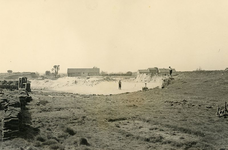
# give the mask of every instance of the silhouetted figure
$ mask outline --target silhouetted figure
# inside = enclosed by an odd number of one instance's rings
[[[169,69],[170,75],[172,78],[172,69],[169,65]]]
[[[121,91],[121,80],[119,80],[119,88]]]

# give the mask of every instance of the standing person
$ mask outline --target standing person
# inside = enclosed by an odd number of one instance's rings
[[[119,80],[119,88],[121,91],[121,80]]]
[[[172,78],[172,69],[169,65],[169,69],[170,75]]]

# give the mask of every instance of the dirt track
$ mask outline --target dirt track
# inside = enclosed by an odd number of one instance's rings
[[[228,118],[220,118],[215,115],[216,111],[218,105],[222,106],[228,97],[228,73],[224,72],[205,72],[194,72],[178,73],[167,88],[161,89],[155,89],[143,92],[137,92],[110,96],[82,95],[67,93],[40,91],[33,91],[32,95],[33,101],[27,106],[32,118],[30,131],[25,131],[23,137],[2,143],[2,149],[8,149],[79,149],[77,150],[86,149],[108,149],[122,150],[141,149],[139,150],[153,149],[219,149],[228,147],[228,133],[226,131],[228,122]]]

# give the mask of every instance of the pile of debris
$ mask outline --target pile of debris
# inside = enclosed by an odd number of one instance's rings
[[[218,106],[216,114],[216,116],[221,117],[227,117],[228,116],[227,103],[228,102],[225,102],[225,106],[224,107],[220,107]]]
[[[7,80],[0,81],[0,89],[7,89],[12,91],[13,90],[25,89],[26,91],[31,92],[31,83],[32,82],[28,81],[27,77],[21,77],[16,81],[5,81]]]
[[[1,136],[2,140],[5,140],[15,138],[23,127],[24,124],[26,119],[25,120],[26,112],[26,107],[27,103],[31,101],[32,99],[27,92],[28,91],[21,90],[23,91],[19,91],[19,93],[15,95],[6,95],[3,93],[0,94],[0,103],[1,123]]]
[[[171,85],[171,81],[175,79],[171,77],[163,79],[162,88],[164,88],[168,86],[170,83]]]
[[[0,88],[3,89],[8,89],[13,90],[14,89],[18,89],[18,81],[10,81],[2,80],[4,81],[0,81]]]

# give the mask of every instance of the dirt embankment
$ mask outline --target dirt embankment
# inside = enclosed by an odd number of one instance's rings
[[[103,96],[93,95],[80,95],[71,93],[35,91],[31,94],[33,100],[28,106],[31,117],[31,127],[39,129],[39,132],[35,137],[28,139],[19,138],[3,142],[3,148],[8,149],[76,149],[93,149],[97,150],[104,149],[127,150],[138,149],[142,150],[153,149],[224,149],[228,147],[228,136],[226,132],[227,118],[215,116],[218,105],[223,105],[228,96],[228,74],[224,72],[186,72],[184,73],[178,73],[170,83],[169,85],[162,89],[157,88],[142,92],[137,92]]]

